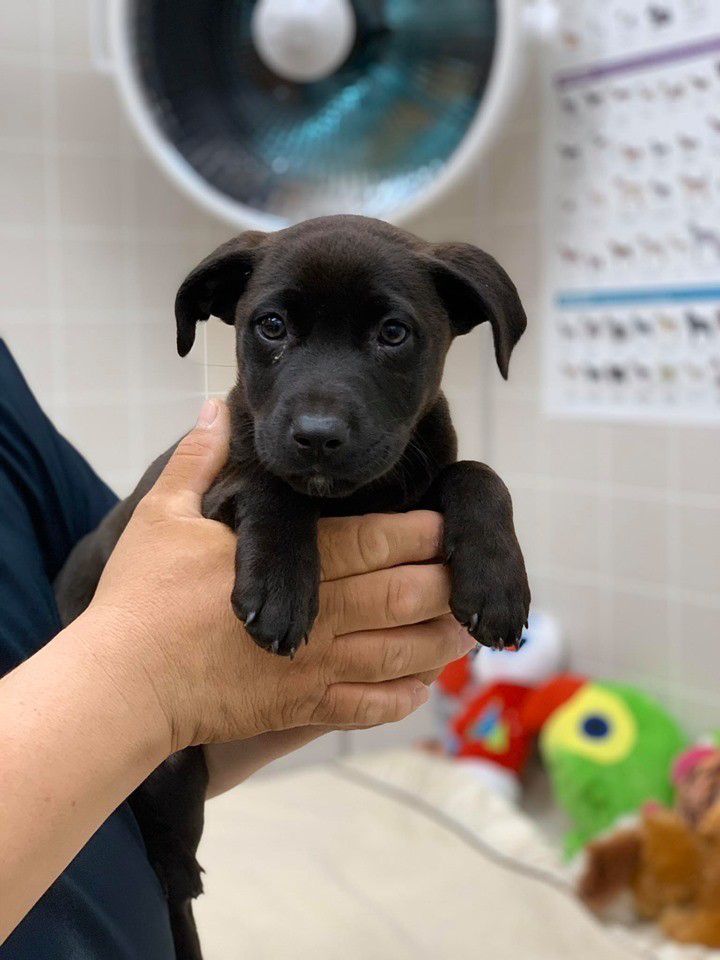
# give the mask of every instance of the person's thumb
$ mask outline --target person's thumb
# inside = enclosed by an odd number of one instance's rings
[[[224,402],[211,398],[204,402],[194,428],[179,443],[155,485],[155,490],[161,494],[173,496],[180,494],[190,495],[189,506],[199,514],[203,495],[209,488],[228,458],[230,427],[229,412]]]

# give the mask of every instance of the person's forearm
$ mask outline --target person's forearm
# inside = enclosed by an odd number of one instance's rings
[[[207,796],[209,799],[230,790],[270,763],[306,745],[331,729],[320,726],[304,726],[282,731],[272,731],[241,741],[205,745],[204,749],[209,776]]]
[[[148,682],[142,677],[139,659],[133,657],[132,638],[90,610],[0,682],[0,939],[1,943],[108,816],[166,756],[169,734]]]

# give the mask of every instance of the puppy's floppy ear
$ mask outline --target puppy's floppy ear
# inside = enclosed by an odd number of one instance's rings
[[[508,275],[492,256],[472,245],[461,243],[442,243],[431,246],[430,268],[435,285],[448,313],[454,334],[465,334],[478,324],[488,320],[491,324],[497,363],[503,377],[507,379],[511,352],[526,328],[526,316],[515,286]]]
[[[255,265],[258,255],[258,246],[268,234],[258,231],[248,231],[223,244],[207,257],[188,275],[179,288],[175,302],[175,312],[177,328],[177,351],[182,358],[190,351],[194,341],[197,321],[206,321],[212,314],[231,326],[234,322],[235,309]]]

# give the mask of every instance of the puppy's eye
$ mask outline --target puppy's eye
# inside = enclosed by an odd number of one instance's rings
[[[260,333],[265,339],[272,340],[279,340],[285,337],[287,332],[285,323],[279,315],[269,314],[259,319],[257,326]]]
[[[407,340],[411,329],[405,324],[397,320],[389,319],[384,321],[379,330],[378,335],[379,342],[385,345],[392,346],[398,346]]]

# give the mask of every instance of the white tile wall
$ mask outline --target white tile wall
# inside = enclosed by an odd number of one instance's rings
[[[153,457],[191,425],[204,387],[204,374],[197,364],[182,363],[175,354],[172,309],[175,289],[189,267],[228,234],[224,226],[208,218],[169,187],[149,163],[128,128],[110,80],[93,69],[88,46],[88,0],[10,0],[4,5],[0,52],[0,334],[6,338],[47,411],[119,493],[127,492]]]

